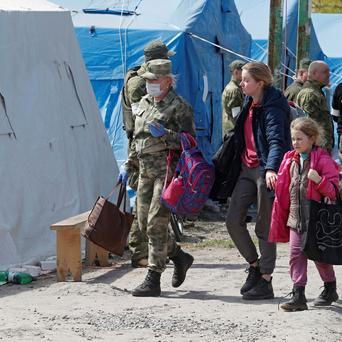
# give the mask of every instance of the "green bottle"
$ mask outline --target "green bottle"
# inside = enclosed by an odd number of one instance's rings
[[[4,271],[0,271],[0,285],[6,284],[8,280],[8,272]]]
[[[8,281],[13,283],[16,284],[22,284],[20,285],[31,283],[33,279],[31,275],[27,273],[19,272],[8,272]]]

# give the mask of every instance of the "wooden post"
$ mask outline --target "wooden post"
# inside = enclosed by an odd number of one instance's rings
[[[274,85],[279,88],[282,88],[281,68],[282,41],[283,15],[283,0],[270,0],[270,15],[269,34],[268,57],[268,65],[270,68],[274,78]]]
[[[300,61],[304,58],[309,58],[310,43],[311,23],[311,0],[299,0],[298,5],[298,18],[297,41],[297,55],[296,68],[298,71]]]

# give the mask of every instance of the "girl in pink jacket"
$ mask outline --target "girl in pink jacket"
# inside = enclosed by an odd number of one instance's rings
[[[307,310],[305,291],[307,280],[307,258],[302,251],[305,242],[309,217],[309,200],[320,201],[322,196],[335,201],[336,193],[334,185],[339,186],[339,167],[326,151],[317,146],[321,145],[321,128],[313,119],[301,117],[291,122],[291,137],[294,150],[286,153],[279,169],[275,192],[275,200],[273,205],[269,242],[290,242],[290,273],[293,284],[292,298],[281,306],[285,311],[296,311]],[[314,302],[314,306],[326,306],[337,300],[336,281],[334,270],[332,265],[315,262],[316,267],[324,284],[324,290]]]

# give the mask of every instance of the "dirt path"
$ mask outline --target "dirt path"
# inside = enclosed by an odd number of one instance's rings
[[[195,227],[187,227],[186,247],[195,256],[195,263],[189,272],[185,283],[177,290],[171,287],[172,265],[168,265],[167,269],[162,276],[162,296],[158,298],[134,298],[129,291],[142,281],[146,273],[146,269],[132,269],[127,258],[118,262],[115,266],[108,268],[89,268],[84,270],[82,283],[57,283],[55,274],[48,275],[26,286],[10,285],[0,286],[0,341],[146,341],[243,341],[247,342],[260,341],[342,341],[342,300],[329,308],[316,309],[312,305],[312,301],[320,291],[321,282],[311,262],[309,268],[309,284],[307,288],[307,297],[309,301],[309,311],[288,314],[277,308],[280,297],[286,295],[292,287],[288,273],[287,245],[282,245],[278,250],[278,261],[273,283],[276,299],[269,301],[248,302],[241,299],[239,289],[245,278],[245,262],[234,248],[221,248],[216,246],[231,244],[221,239],[227,239],[223,222],[198,222]],[[336,267],[337,278],[342,280],[342,267]]]

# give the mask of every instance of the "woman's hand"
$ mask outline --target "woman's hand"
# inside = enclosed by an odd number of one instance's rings
[[[271,170],[267,170],[266,173],[265,180],[266,178],[266,185],[268,189],[273,190],[275,189],[275,185],[277,180],[277,173]]]
[[[307,177],[315,183],[318,184],[321,182],[322,178],[318,173],[317,171],[313,169],[309,169],[308,174],[308,176]]]

